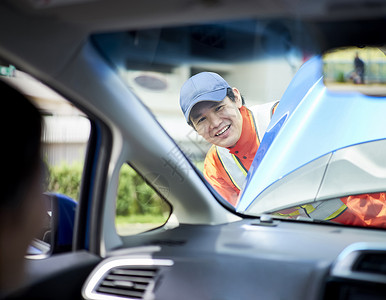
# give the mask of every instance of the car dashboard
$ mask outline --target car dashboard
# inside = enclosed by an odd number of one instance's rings
[[[264,220],[245,220],[223,225],[181,225],[174,229],[161,232],[153,231],[134,237],[125,237],[125,246],[109,253],[107,258],[97,265],[84,284],[82,292],[84,299],[285,299],[385,299],[386,291],[386,253],[385,232],[378,230],[345,227],[337,225],[313,224],[290,221],[278,221],[268,218]]]

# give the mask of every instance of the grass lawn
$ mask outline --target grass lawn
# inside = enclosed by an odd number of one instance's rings
[[[161,224],[165,223],[166,219],[166,217],[161,215],[131,215],[129,216],[116,216],[116,225],[129,224],[148,223],[153,223],[157,224],[161,223]]]
[[[115,222],[117,231],[119,235],[123,236],[132,235],[147,231],[158,227],[162,225],[167,221],[167,217],[160,215],[161,216],[155,215],[157,216],[151,215],[132,215],[130,216],[116,216]]]

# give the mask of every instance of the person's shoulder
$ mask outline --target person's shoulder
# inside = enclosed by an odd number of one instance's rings
[[[217,156],[217,151],[216,147],[218,146],[212,145],[208,151],[206,155],[205,160],[206,161],[214,160]]]
[[[270,109],[276,108],[280,101],[279,100],[275,100],[275,101],[266,102],[266,103],[257,104],[250,106],[248,106],[248,109],[252,111],[262,110],[267,109],[269,110]]]
[[[204,175],[206,175],[206,177],[210,177],[213,178],[213,176],[217,177],[222,167],[222,165],[218,156],[217,151],[217,146],[213,145],[212,145],[210,149],[208,151],[205,158],[204,165]]]
[[[266,103],[254,105],[248,108],[253,114],[255,116],[260,116],[260,118],[263,114],[265,116],[269,116],[269,118],[271,118],[275,111],[279,103],[279,101],[272,101]]]
[[[222,162],[221,162],[218,151],[224,149],[214,145],[212,145],[210,149],[208,151],[205,158],[204,165],[205,166],[212,166],[216,168],[220,168],[221,165],[222,167]]]

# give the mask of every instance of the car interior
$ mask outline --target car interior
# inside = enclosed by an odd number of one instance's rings
[[[386,2],[379,0],[317,0],[259,0],[255,1],[201,0],[132,1],[116,0],[50,0],[5,0],[0,5],[0,79],[17,88],[39,107],[46,124],[44,140],[46,158],[52,179],[45,194],[47,204],[46,225],[41,235],[33,241],[26,255],[25,279],[19,289],[3,297],[7,299],[294,299],[378,300],[386,298],[386,226],[352,226],[318,219],[280,216],[277,211],[291,207],[355,194],[385,192],[386,172],[384,121],[371,122],[385,110],[386,64],[380,63],[375,68],[382,79],[369,85],[350,83],[348,96],[328,96],[336,85],[325,94],[326,101],[353,101],[350,95],[358,93],[375,108],[371,111],[362,110],[363,120],[360,134],[347,126],[339,131],[349,143],[311,157],[272,179],[262,172],[262,179],[250,177],[238,207],[231,206],[206,180],[203,173],[205,155],[210,147],[185,121],[178,102],[180,86],[191,76],[205,70],[217,72],[242,89],[247,102],[253,104],[279,101],[278,113],[289,114],[301,107],[292,103],[303,101],[314,86],[327,90],[320,78],[328,63],[333,64],[335,58],[326,54],[330,51],[357,47],[339,61],[351,68],[353,55],[365,47],[378,48],[385,55]],[[358,175],[339,173],[340,165],[348,156]],[[334,191],[312,185],[319,179]],[[295,81],[308,66],[312,69],[302,80]],[[275,140],[266,134],[261,145]],[[289,128],[272,119],[279,130]],[[266,179],[268,183],[256,195],[259,185]],[[339,74],[345,81],[349,74],[345,71]],[[287,161],[296,162],[288,151]],[[343,114],[354,114],[350,106]],[[76,189],[60,189],[66,184]],[[284,95],[292,87],[291,97]],[[321,116],[316,127],[325,121]],[[75,156],[81,163],[72,164]]]

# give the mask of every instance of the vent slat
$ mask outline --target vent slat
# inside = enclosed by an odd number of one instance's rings
[[[103,279],[95,289],[96,292],[112,296],[127,297],[131,299],[142,299],[149,285],[154,279],[158,272],[158,268],[151,266],[135,266],[131,267],[125,266],[111,268],[105,275]]]
[[[156,273],[157,270],[153,269],[154,270],[142,270],[124,269],[113,269],[113,271],[111,273],[115,275],[122,275],[135,276],[154,277]]]
[[[353,270],[362,272],[378,274],[386,275],[386,253],[367,253],[361,255],[354,266],[353,265]]]
[[[97,289],[98,292],[107,294],[114,295],[126,296],[128,297],[142,299],[143,293],[144,295],[143,291],[128,290],[111,288],[101,287]]]
[[[126,281],[103,281],[100,286],[107,287],[126,288],[132,288],[134,289],[145,290],[148,285],[149,284],[132,283],[134,282]]]
[[[158,277],[162,277],[162,273],[175,264],[172,260],[164,259],[134,258],[126,257],[112,257],[101,263],[95,269],[82,290],[82,292],[86,299],[94,300],[107,298],[112,299],[125,299],[129,300],[136,299],[152,298],[155,294],[155,288],[157,284]]]
[[[109,275],[104,279],[114,281],[128,281],[135,282],[146,283],[150,282],[153,278],[154,277],[148,278],[150,277],[139,277],[129,276],[113,275]]]

